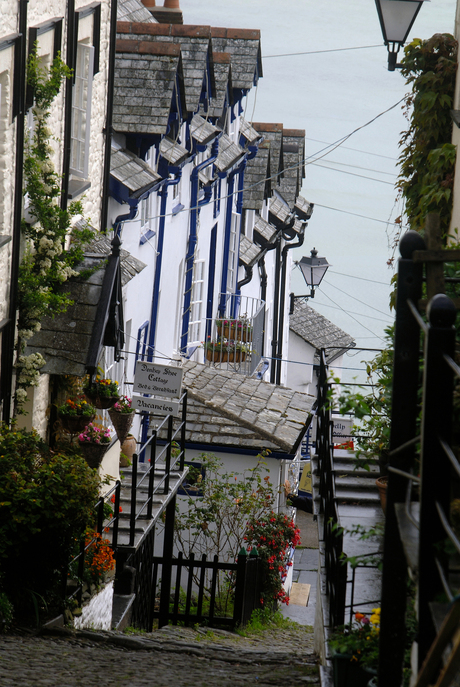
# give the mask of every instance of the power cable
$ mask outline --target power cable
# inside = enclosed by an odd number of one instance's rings
[[[332,167],[327,167],[326,165],[313,162],[312,165],[332,171],[340,172],[341,173],[360,178],[388,185],[394,186],[396,185],[392,182],[381,180],[364,175],[356,174],[358,173],[349,172],[345,170],[335,169]]]
[[[360,46],[341,48],[312,51],[292,53],[283,54],[267,55],[263,55],[262,58],[263,60],[272,58],[293,56],[297,56],[328,53],[348,51],[355,50],[364,49],[381,48],[381,45],[372,45],[370,46]]]
[[[331,286],[341,293],[354,300],[377,312],[390,318],[390,316],[386,313],[364,302],[348,293],[336,286],[327,281],[326,284],[330,285]],[[321,283],[324,284],[324,281]]]

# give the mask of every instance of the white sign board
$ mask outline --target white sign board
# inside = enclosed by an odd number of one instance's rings
[[[138,360],[136,363],[133,392],[135,393],[148,394],[170,398],[179,398],[181,394],[181,390],[183,371],[181,367],[162,365],[158,365],[151,362],[146,362]]]
[[[167,399],[152,398],[141,396],[133,395],[132,400],[131,407],[139,411],[144,411],[156,415],[164,416],[171,415],[175,417],[179,416],[179,401]]]
[[[353,418],[338,417],[336,416],[332,418],[333,422],[333,437],[334,443],[339,443],[339,441],[348,441],[352,438],[351,435],[351,431],[353,422]]]

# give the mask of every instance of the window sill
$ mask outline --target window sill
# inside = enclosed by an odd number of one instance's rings
[[[68,197],[71,200],[73,200],[85,192],[91,185],[91,181],[77,178],[73,178],[69,180]]]
[[[156,232],[150,229],[148,229],[141,234],[140,241],[140,245],[143,245],[148,242],[151,238],[155,236]]]

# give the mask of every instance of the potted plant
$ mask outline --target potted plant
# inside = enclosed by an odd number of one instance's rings
[[[334,687],[366,687],[373,674],[375,675],[378,666],[379,648],[380,608],[375,608],[369,617],[362,613],[356,613],[353,624],[339,628],[332,634],[329,643],[332,656],[334,675]]]
[[[69,398],[61,405],[57,409],[57,413],[64,430],[71,434],[76,434],[82,432],[87,425],[94,419],[96,411],[94,406],[89,403],[83,396],[78,396],[73,398]]]
[[[118,384],[117,382],[97,375],[94,380],[88,379],[88,380],[83,389],[86,396],[95,407],[99,409],[107,409],[113,406],[118,399],[119,395]]]
[[[104,427],[100,427],[90,422],[83,432],[78,437],[79,445],[83,455],[89,466],[93,468],[98,468],[106,451],[111,443],[111,434],[109,429]]]
[[[247,342],[252,340],[252,325],[248,318],[244,317],[238,319],[217,319],[216,322],[217,331],[219,336],[228,339]]]
[[[125,396],[121,396],[108,411],[119,440],[121,445],[128,435],[134,419],[135,412],[131,405],[131,398]]]
[[[229,341],[221,339],[217,341],[211,341],[204,342],[203,347],[204,347],[206,359],[212,362],[222,363],[229,362],[242,362],[245,360],[248,353],[248,348],[243,344],[237,341]]]

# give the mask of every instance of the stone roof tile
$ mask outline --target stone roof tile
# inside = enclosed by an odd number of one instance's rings
[[[119,0],[117,8],[117,20],[121,22],[134,22],[155,23],[155,20],[148,9],[142,4],[141,0]]]
[[[138,197],[158,182],[161,178],[149,165],[129,151],[125,150],[112,150],[110,161],[110,170],[111,176],[128,188],[130,196],[134,198]]]
[[[332,361],[346,349],[354,347],[356,344],[353,338],[305,303],[297,301],[294,307],[294,312],[290,317],[290,330],[316,349],[316,359],[319,360],[318,353],[322,348],[326,348],[326,358],[328,362]]]

